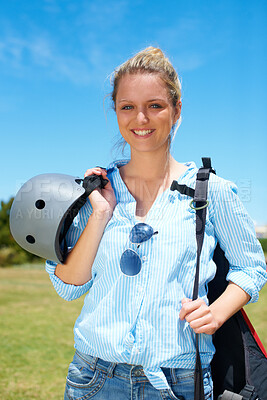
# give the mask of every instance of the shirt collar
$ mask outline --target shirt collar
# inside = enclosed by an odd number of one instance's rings
[[[114,191],[116,197],[117,203],[124,202],[131,202],[135,201],[135,200],[128,190],[120,175],[119,168],[120,167],[127,164],[129,162],[128,158],[123,160],[117,160],[109,164],[107,168],[107,176],[110,181]]]
[[[108,174],[112,172],[112,171],[116,169],[118,170],[118,168],[127,164],[130,160],[128,159],[121,159],[123,160],[118,160],[114,161],[108,165],[106,169]]]

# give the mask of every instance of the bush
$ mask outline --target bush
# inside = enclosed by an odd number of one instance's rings
[[[19,248],[19,245],[17,248],[13,247],[9,246],[11,247],[4,247],[0,248],[0,267],[6,267],[6,266],[22,264],[36,262],[41,260],[40,258],[31,254],[24,250]]]
[[[267,253],[267,238],[263,238],[259,239],[259,240],[263,249],[264,253]]]
[[[15,241],[11,234],[9,226],[9,221],[10,209],[13,201],[13,197],[7,202],[1,201],[0,212],[0,267],[11,266],[9,265],[29,263],[38,261],[42,260],[40,258],[28,252],[20,247]]]

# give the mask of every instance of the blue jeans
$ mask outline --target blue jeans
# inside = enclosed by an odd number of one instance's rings
[[[72,362],[69,367],[66,384],[64,400],[87,400],[87,399],[100,400],[194,400],[194,370],[163,368],[162,369],[172,390],[157,390],[148,380],[143,371],[142,366],[138,366],[126,364],[118,364],[105,361],[76,351]],[[213,400],[212,390],[213,386],[211,377],[210,368],[203,370],[204,381],[205,399]]]

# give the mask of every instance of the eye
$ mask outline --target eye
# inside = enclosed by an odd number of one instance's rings
[[[156,109],[160,108],[164,108],[159,104],[157,103],[153,103],[153,105],[152,103],[150,107],[152,108],[156,108]]]
[[[121,110],[129,110],[133,109],[133,106],[129,105],[126,105],[122,107]]]

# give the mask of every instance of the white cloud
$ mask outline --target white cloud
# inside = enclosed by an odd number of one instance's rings
[[[30,35],[27,39],[14,34],[4,37],[0,42],[0,62],[3,66],[7,67],[10,74],[10,69],[19,70],[23,73],[27,71],[32,71],[40,68],[46,71],[47,75],[56,79],[60,79],[64,78],[76,83],[89,83],[91,79],[90,68],[85,59],[80,58],[63,53],[52,39],[46,34],[39,33],[39,36],[35,35]]]

